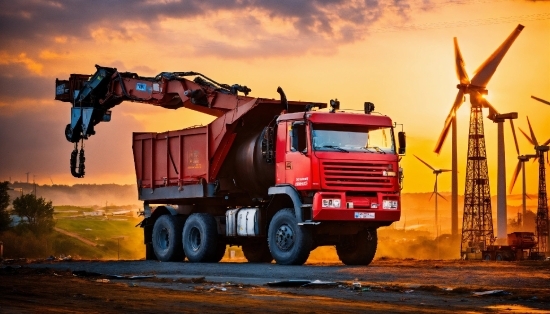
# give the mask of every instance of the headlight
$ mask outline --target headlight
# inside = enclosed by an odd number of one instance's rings
[[[322,199],[322,207],[325,208],[340,208],[341,204],[341,200],[339,199]]]
[[[383,200],[383,209],[397,209],[398,207],[398,201],[394,200]]]

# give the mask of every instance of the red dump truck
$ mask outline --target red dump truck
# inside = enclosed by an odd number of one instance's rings
[[[401,208],[400,193],[403,175],[399,164],[400,156],[405,153],[405,132],[394,132],[396,125],[388,116],[375,113],[373,104],[366,101],[363,112],[343,112],[337,100],[331,100],[329,110],[326,103],[295,101],[288,101],[282,89],[278,88],[280,100],[248,97],[250,90],[247,86],[221,84],[197,72],[164,72],[154,77],[141,77],[135,73],[118,71],[114,68],[96,66],[97,70],[93,75],[72,74],[68,80],[56,80],[56,100],[72,103],[71,123],[64,129],[67,140],[75,144],[71,157],[71,173],[78,178],[84,176],[84,151],[78,144],[94,134],[97,123],[111,121],[111,109],[125,101],[141,102],[170,109],[186,108],[215,116],[213,121],[207,125],[160,133],[133,133],[133,150],[139,199],[144,202],[144,219],[142,223],[147,258],[168,261],[217,262],[223,257],[227,245],[240,245],[248,262],[273,262],[297,265],[304,264],[313,248],[332,244],[343,263],[350,265],[367,265],[373,260],[377,245],[377,228],[387,226],[400,219]]]
[[[502,261],[509,261],[529,259],[537,259],[536,256],[532,250],[536,245],[534,233],[530,232],[514,232],[507,235],[507,239],[508,245],[489,245],[486,250],[483,251],[483,260]]]

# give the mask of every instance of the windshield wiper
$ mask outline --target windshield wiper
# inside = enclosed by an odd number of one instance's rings
[[[330,148],[340,150],[338,151],[349,153],[349,151],[338,146],[330,145],[325,145],[321,147],[326,148]]]
[[[385,154],[387,153],[383,150],[379,148],[381,147],[379,147],[375,146],[371,148],[374,148],[377,152]]]
[[[369,147],[360,147],[363,149],[367,151],[368,152],[372,152],[370,153],[374,152],[370,150]]]

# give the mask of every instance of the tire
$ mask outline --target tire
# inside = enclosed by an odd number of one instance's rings
[[[152,234],[152,244],[154,253],[157,259],[162,262],[175,261],[182,261],[185,257],[182,245],[181,230],[182,232],[182,223],[176,216],[168,215],[161,215],[155,222]]]
[[[217,225],[215,219],[211,215],[203,213],[196,213],[189,216],[184,226],[182,234],[185,254],[190,262],[218,262],[224,255],[220,254],[222,246],[218,246],[219,238],[217,232]],[[223,251],[225,251],[225,245],[223,245]]]
[[[276,213],[269,224],[268,235],[268,246],[272,256],[278,264],[285,265],[301,265],[305,263],[309,256],[313,243],[311,234],[309,230],[303,227],[299,226],[296,218],[292,209],[282,209]]]
[[[242,246],[242,250],[245,257],[250,263],[271,263],[273,260],[267,241],[262,241],[258,242],[243,244]]]
[[[367,229],[359,232],[357,235],[353,236],[351,243],[341,242],[336,245],[337,254],[342,262],[346,265],[369,265],[372,261],[375,255],[377,247],[377,229]]]
[[[158,260],[154,252],[153,244],[151,243],[146,243],[145,246],[145,260]]]
[[[495,257],[495,260],[498,261],[504,261],[505,259],[505,258],[501,253],[497,253]]]
[[[491,261],[492,259],[491,255],[490,253],[486,253],[483,258],[485,261]]]

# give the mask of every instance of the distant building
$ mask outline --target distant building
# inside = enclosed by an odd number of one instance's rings
[[[96,210],[87,212],[83,212],[83,215],[86,216],[105,216],[105,210],[102,210],[98,209]]]

